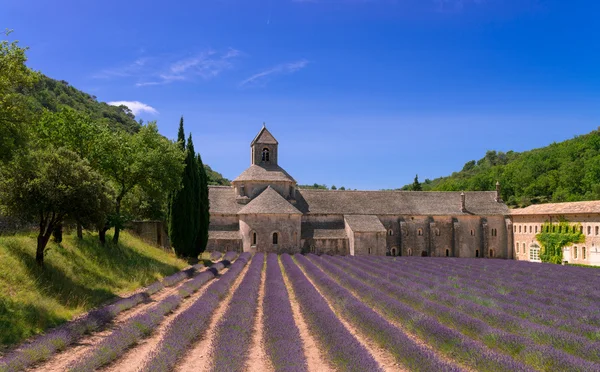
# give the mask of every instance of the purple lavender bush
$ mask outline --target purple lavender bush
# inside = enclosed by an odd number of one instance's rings
[[[249,268],[242,282],[233,295],[225,313],[216,327],[216,334],[211,352],[212,356],[211,371],[239,371],[243,370],[251,346],[258,304],[259,291],[261,282],[261,275],[264,264],[264,253],[257,253],[253,258]]]
[[[265,293],[263,307],[263,322],[265,350],[276,372],[304,372],[308,370],[307,362],[303,349],[299,331],[296,325],[288,294],[281,271],[277,254],[272,253],[267,256],[267,263],[265,283]]]
[[[282,254],[281,260],[287,275],[291,283],[302,312],[311,331],[316,337],[329,362],[333,365],[335,369],[347,371],[381,371],[380,367],[371,355],[349,331],[345,328],[336,315],[294,262],[288,254]]]

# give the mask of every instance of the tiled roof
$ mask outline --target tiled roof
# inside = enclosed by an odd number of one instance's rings
[[[297,208],[304,213],[310,214],[377,215],[439,215],[455,216],[462,215],[509,215],[509,208],[503,203],[495,202],[495,192],[466,192],[466,212],[461,212],[460,192],[434,192],[426,191],[422,192],[408,191],[347,191],[311,190],[303,189],[297,191]]]
[[[376,215],[348,215],[344,216],[345,220],[352,230],[354,232],[385,232],[387,231],[379,219]]]
[[[222,240],[239,240],[241,239],[240,232],[238,231],[221,231],[209,230],[209,239]]]
[[[277,165],[252,165],[239,175],[233,182],[246,181],[263,181],[267,182],[276,181],[285,181],[295,183],[297,182],[283,169]]]
[[[251,147],[252,146],[256,143],[269,144],[278,144],[277,140],[274,137],[266,128],[267,127],[263,125],[263,127],[251,143]]]
[[[560,214],[578,214],[593,213],[600,214],[600,200],[594,201],[571,202],[559,203],[551,203],[532,205],[525,208],[515,209],[510,210],[511,215],[536,215],[543,214],[541,215]]]
[[[219,214],[236,214],[244,206],[237,203],[236,198],[235,189],[230,186],[209,186],[209,191],[210,213]]]
[[[289,202],[282,197],[279,193],[269,186],[262,192],[262,193],[252,200],[237,213],[240,214],[303,214]]]

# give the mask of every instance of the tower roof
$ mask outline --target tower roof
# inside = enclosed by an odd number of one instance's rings
[[[263,192],[240,210],[237,214],[303,214],[269,185]]]
[[[254,139],[251,143],[251,147],[257,143],[268,144],[273,144],[277,146],[278,142],[274,137],[268,130],[264,124],[262,128]]]
[[[262,181],[267,182],[280,181],[296,183],[293,177],[292,177],[282,168],[277,165],[270,164],[272,165],[252,165],[243,172],[236,178],[231,182],[250,181]]]

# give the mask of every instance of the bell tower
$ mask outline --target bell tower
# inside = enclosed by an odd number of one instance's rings
[[[267,129],[265,124],[263,122],[263,127],[251,143],[251,165],[268,166],[272,165],[277,166],[278,152],[278,142],[274,137]]]

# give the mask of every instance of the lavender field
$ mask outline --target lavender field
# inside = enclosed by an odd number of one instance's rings
[[[0,371],[28,370],[51,371],[75,370],[140,371],[463,371],[600,371],[600,270],[503,260],[405,257],[361,257],[242,254],[234,260],[235,254],[230,253],[211,268],[195,267],[152,286],[142,295],[123,300],[127,304],[110,307],[108,315],[99,310],[67,327],[47,334],[0,359]]]

